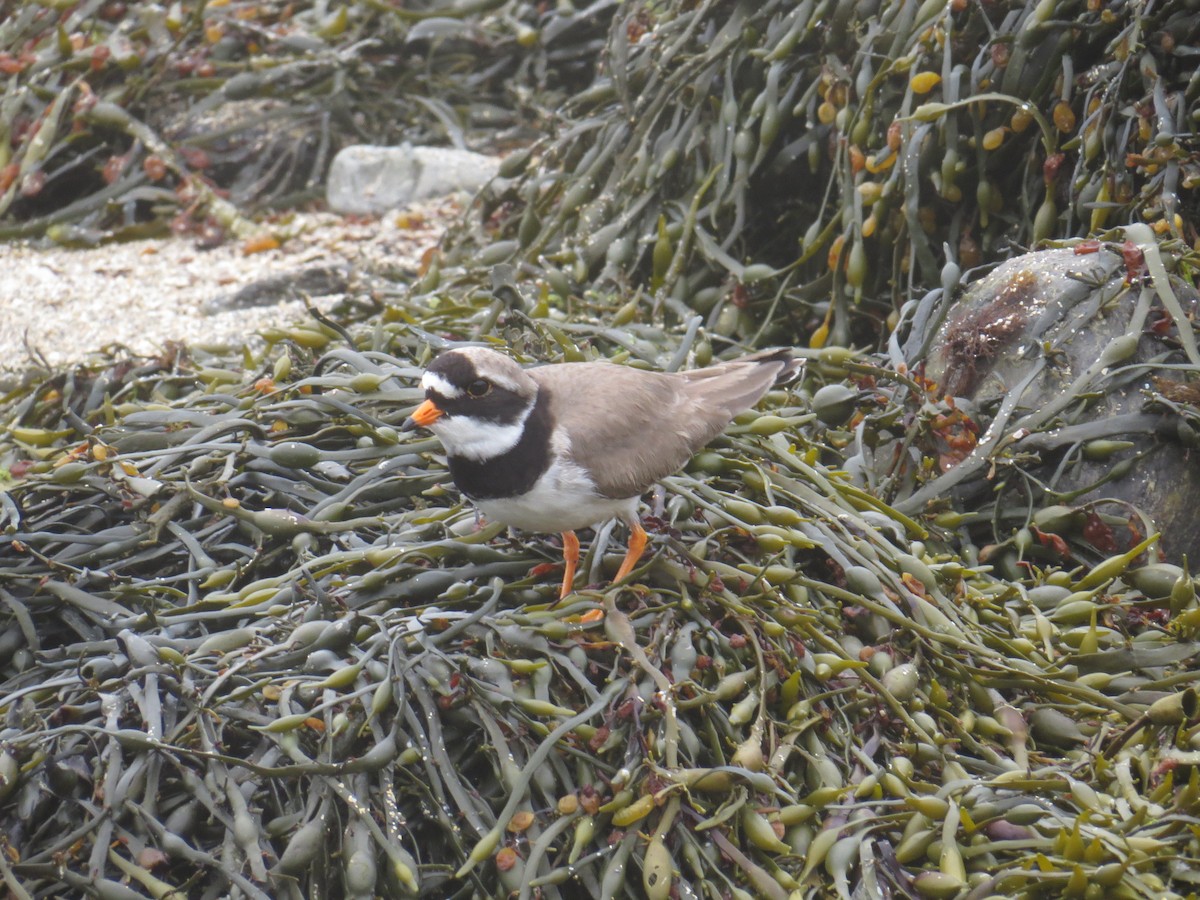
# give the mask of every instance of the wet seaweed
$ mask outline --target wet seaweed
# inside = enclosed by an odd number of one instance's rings
[[[193,350],[148,360],[96,360],[9,399],[0,590],[3,617],[0,759],[4,878],[32,892],[293,896],[667,896],[670,890],[785,896],[792,890],[898,889],[930,895],[1061,890],[1090,880],[1144,893],[1187,884],[1171,861],[1190,852],[1194,785],[1196,583],[1181,566],[1145,561],[1156,537],[1082,568],[1050,565],[1010,581],[965,558],[952,527],[935,509],[908,516],[847,476],[845,427],[825,425],[817,385],[859,382],[852,409],[863,435],[919,404],[939,404],[921,384],[840,348],[809,352],[809,380],[796,393],[777,391],[664,486],[655,552],[635,574],[633,589],[585,589],[558,606],[552,541],[512,538],[476,519],[451,488],[434,440],[402,440],[397,428],[420,397],[415,384],[432,340],[399,320],[410,316],[452,339],[492,313],[490,297],[434,307],[416,295],[391,307],[393,320],[344,338],[319,322],[285,331],[246,369]],[[708,341],[635,328],[614,344],[601,323],[576,319],[569,338],[555,318],[507,311],[496,326],[552,360],[603,355],[665,364],[682,352],[705,360]],[[620,555],[601,531],[583,565],[602,584]]]
[[[1082,237],[1133,221],[1149,221],[1160,235],[1195,243],[1197,80],[1190,64],[1198,36],[1195,23],[1177,8],[1093,3],[753,3],[711,0],[702,4],[629,4],[616,16],[598,80],[560,112],[557,132],[510,160],[507,172],[520,177],[483,197],[483,226],[462,231],[451,259],[482,251],[519,263],[565,299],[596,282],[640,287],[639,319],[704,317],[708,328],[732,339],[873,347],[908,296],[940,284],[943,263],[954,262],[961,272],[1005,258],[1048,238]]]
[[[364,324],[323,318],[266,332],[267,348],[237,356],[175,345],[154,359],[109,352],[46,377],[33,374],[0,400],[0,528],[0,876],[13,896],[766,896],[1188,895],[1195,889],[1199,622],[1195,577],[1135,503],[1049,501],[1032,489],[1046,458],[1125,454],[1113,424],[1197,433],[1195,332],[1170,278],[1194,279],[1193,219],[1173,192],[1189,175],[1190,23],[1167,9],[1070,5],[708,3],[623,6],[607,39],[603,76],[561,111],[562,128],[538,148],[509,156],[506,184],[410,284],[363,305],[384,308]],[[555,541],[481,524],[450,483],[436,442],[399,433],[431,354],[458,341],[487,341],[531,362],[599,358],[669,369],[812,331],[804,383],[769,397],[665,484],[649,522],[656,544],[626,589],[588,587],[556,606]],[[1039,409],[1022,409],[1016,388],[985,412],[963,408],[918,367],[931,310],[955,293],[973,252],[992,262],[1013,242],[1103,228],[1134,211],[1150,219],[1105,246],[1134,321]],[[977,381],[1025,300],[1018,284],[998,308],[952,327],[953,357]],[[1135,376],[1146,378],[1145,406],[1118,422],[1086,420],[1083,408]],[[602,528],[583,562],[591,585],[606,584],[619,556]],[[1175,343],[1149,364],[1132,357],[1146,328]],[[379,12],[436,37],[436,17],[389,7]],[[1077,287],[1105,311],[1112,271]],[[1052,344],[1029,361],[1029,378],[1058,363]],[[989,492],[998,471],[1025,493]]]
[[[0,238],[45,236],[67,244],[131,238],[165,227],[214,239],[248,236],[254,214],[317,199],[333,155],[346,143],[430,143],[501,150],[527,142],[546,108],[587,83],[614,3],[600,2],[578,12],[567,4],[544,10],[532,2],[394,4],[376,3],[177,3],[164,6],[110,0],[84,4],[20,4],[0,23],[0,69],[10,81],[0,111]]]

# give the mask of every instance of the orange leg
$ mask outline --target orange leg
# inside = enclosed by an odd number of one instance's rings
[[[560,593],[560,600],[566,597],[571,591],[579,558],[580,545],[577,537],[573,531],[566,531],[561,534],[563,545],[563,553],[565,566],[563,580]]]
[[[614,583],[619,582],[629,575],[643,554],[648,541],[647,535],[639,522],[635,521],[630,524],[631,532],[626,555],[614,579]]]

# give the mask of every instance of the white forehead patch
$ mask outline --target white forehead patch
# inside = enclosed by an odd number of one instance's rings
[[[426,391],[432,390],[445,399],[456,399],[462,396],[463,391],[436,373],[425,372],[421,379],[421,388]]]

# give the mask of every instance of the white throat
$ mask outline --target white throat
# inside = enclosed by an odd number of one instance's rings
[[[521,439],[526,421],[532,410],[531,404],[514,423],[504,424],[481,420],[467,416],[443,416],[430,425],[430,429],[441,441],[448,454],[452,456],[464,457],[476,462],[483,462],[501,455],[513,449]]]

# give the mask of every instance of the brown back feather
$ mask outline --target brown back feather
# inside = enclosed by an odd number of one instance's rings
[[[541,389],[550,391],[553,419],[578,436],[586,425],[591,440],[573,440],[570,458],[590,471],[601,494],[615,498],[638,496],[659,479],[680,469],[694,453],[723,431],[736,414],[754,405],[778,380],[792,377],[800,365],[787,350],[760,352],[737,360],[679,374],[652,373],[606,363],[567,364],[528,370]]]

